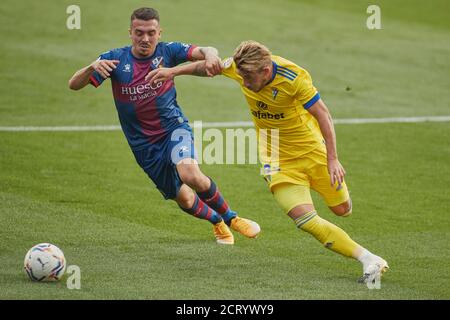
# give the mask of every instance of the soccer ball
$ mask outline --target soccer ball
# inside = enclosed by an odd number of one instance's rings
[[[64,274],[66,267],[66,261],[63,252],[55,245],[48,243],[42,243],[34,246],[27,252],[24,261],[24,269],[26,273],[32,281],[58,281]]]

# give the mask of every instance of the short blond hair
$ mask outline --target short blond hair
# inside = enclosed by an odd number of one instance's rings
[[[262,70],[265,67],[271,64],[271,53],[269,49],[264,45],[252,40],[248,40],[241,43],[236,49],[233,56],[233,59],[238,69],[243,72],[253,72]]]

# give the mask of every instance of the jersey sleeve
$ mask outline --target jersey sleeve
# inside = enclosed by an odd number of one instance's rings
[[[232,57],[231,57],[224,59],[222,62],[223,65],[222,74],[223,75],[227,77],[235,80],[239,82],[242,78],[241,77],[237,72],[236,67],[236,65]]]
[[[96,71],[94,71],[90,77],[89,80],[91,84],[95,87],[97,87],[101,85],[105,79]],[[100,55],[97,60],[114,60],[113,53],[112,49]]]
[[[177,42],[170,42],[168,43],[167,44],[167,48],[170,59],[169,58],[170,64],[168,67],[171,67],[176,66],[182,63],[192,60],[192,52],[197,46],[194,45]]]
[[[295,89],[295,98],[300,101],[304,108],[308,109],[316,102],[320,99],[320,94],[314,86],[310,74],[306,70],[302,70],[296,78],[293,84],[295,86],[294,91]]]

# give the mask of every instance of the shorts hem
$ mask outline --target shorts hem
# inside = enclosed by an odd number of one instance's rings
[[[334,207],[346,202],[351,198],[349,197],[348,196],[345,200],[341,200],[334,202],[330,202],[330,203],[326,201],[325,202],[328,207]]]
[[[310,187],[310,184],[305,182],[305,183],[298,181],[295,182],[291,181],[280,181],[269,185],[269,189],[273,194],[273,188],[282,184],[302,185],[303,186]]]

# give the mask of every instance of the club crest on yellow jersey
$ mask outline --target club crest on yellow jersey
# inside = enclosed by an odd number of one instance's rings
[[[275,100],[277,96],[279,91],[277,90],[279,89],[273,88],[272,89],[272,94],[273,100]]]

